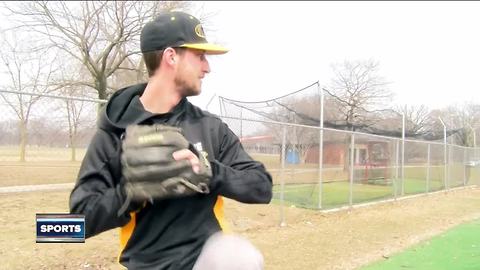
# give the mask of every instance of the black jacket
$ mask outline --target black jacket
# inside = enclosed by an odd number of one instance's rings
[[[194,106],[184,97],[171,112],[164,114],[153,114],[144,110],[139,98],[145,89],[146,83],[122,89],[115,93],[101,112],[96,133],[91,142],[81,166],[76,184],[70,196],[70,213],[85,214],[87,238],[113,228],[121,227],[121,252],[119,258],[119,262],[130,269],[192,269],[206,239],[213,233],[224,229],[222,196],[246,203],[269,203],[272,195],[272,182],[271,177],[262,164],[253,160],[244,150],[237,137],[219,118]],[[212,166],[213,175],[211,183],[211,193],[207,195],[200,194],[190,197],[157,201],[142,206],[132,203],[125,214],[117,217],[117,212],[125,200],[120,158],[121,150],[121,136],[128,124],[164,123],[181,127],[190,143],[200,145],[207,154]]]

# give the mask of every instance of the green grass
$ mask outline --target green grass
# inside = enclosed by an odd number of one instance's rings
[[[288,204],[306,208],[318,208],[318,199],[319,192],[318,185],[306,184],[301,185],[286,185],[285,188],[284,199]],[[332,182],[323,184],[322,201],[322,208],[330,208],[344,205],[349,203],[350,186],[348,182]],[[355,203],[378,199],[384,198],[392,195],[392,191],[391,187],[387,186],[374,185],[354,184],[353,187],[353,202]],[[280,186],[274,186],[274,198],[279,201],[280,198]]]
[[[460,225],[439,236],[433,238],[413,247],[386,260],[379,261],[360,269],[364,270],[384,270],[405,269],[428,270],[434,269],[437,270],[469,270],[480,269],[480,219],[470,223]]]
[[[427,183],[426,180],[422,179],[405,179],[404,192],[404,194],[416,194],[426,192],[427,187]],[[440,190],[444,188],[444,184],[443,179],[434,179],[429,182],[429,188],[428,186],[429,191],[436,191]],[[398,183],[398,189],[401,191],[401,180],[399,180]]]
[[[284,200],[287,204],[305,208],[318,208],[319,188],[318,184],[285,184]],[[394,187],[393,183],[383,184],[373,184],[353,183],[352,195],[354,204],[390,198],[394,198]],[[341,181],[333,182],[323,183],[322,202],[322,208],[328,209],[349,204],[350,186],[349,182]],[[404,192],[405,195],[424,193],[426,190],[426,184],[425,180],[409,179],[405,179]],[[443,189],[443,181],[430,181],[430,191]],[[274,193],[274,202],[280,202],[281,185],[275,185],[273,189]],[[397,196],[401,196],[401,182],[399,179],[396,186]]]

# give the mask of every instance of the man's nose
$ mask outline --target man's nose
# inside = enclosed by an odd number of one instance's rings
[[[204,60],[203,72],[207,73],[211,73],[209,72],[211,71],[209,63],[207,59]]]

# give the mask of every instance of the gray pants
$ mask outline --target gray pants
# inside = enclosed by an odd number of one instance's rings
[[[240,236],[236,235],[220,233],[216,233],[209,238],[205,244],[192,270],[263,270],[263,256],[248,240]]]

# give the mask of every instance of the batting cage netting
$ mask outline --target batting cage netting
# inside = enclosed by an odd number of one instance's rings
[[[468,162],[477,158],[480,152],[472,148],[444,143],[444,131],[435,126],[426,127],[421,129],[406,129],[402,140],[402,115],[386,105],[380,110],[363,108],[350,115],[346,114],[345,105],[340,103],[338,98],[315,82],[294,92],[272,99],[261,101],[241,101],[219,96],[220,113],[224,120],[239,137],[245,149],[256,159],[263,162],[272,174],[274,183],[274,198],[292,205],[309,208],[324,208],[427,192],[465,185],[473,181],[479,181],[479,167],[468,167]],[[463,129],[453,129],[445,131],[449,139],[454,135]],[[324,128],[320,128],[322,120]],[[323,105],[323,116],[321,111]]]

